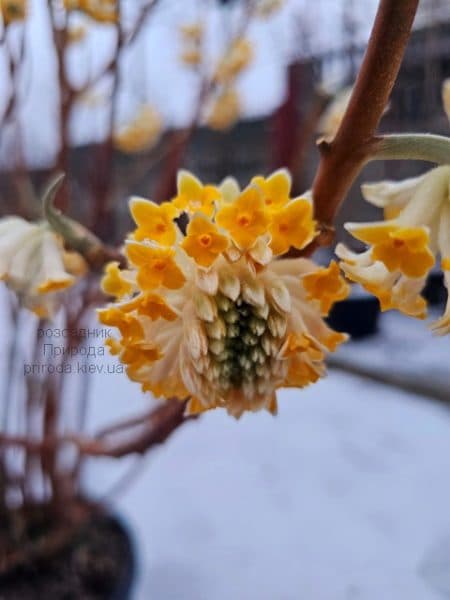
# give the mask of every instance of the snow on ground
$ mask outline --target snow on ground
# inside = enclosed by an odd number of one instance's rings
[[[400,383],[410,381],[419,390],[428,392],[434,396],[450,399],[450,380],[449,376],[450,356],[450,336],[439,337],[434,335],[427,327],[427,322],[412,319],[395,312],[388,312],[380,317],[378,335],[345,344],[340,348],[335,361],[341,365],[351,364],[375,374],[390,373],[391,379]],[[430,308],[431,321],[441,316],[443,309]]]
[[[448,474],[450,463],[450,414],[447,408],[430,401],[335,371],[326,380],[304,391],[283,391],[280,395],[280,414],[276,419],[266,414],[248,415],[237,422],[217,410],[178,431],[163,448],[150,455],[139,478],[119,500],[118,509],[132,527],[137,545],[140,567],[134,600],[311,600],[434,600],[450,597],[450,485]],[[96,395],[94,421],[120,410],[121,404],[134,402],[136,411],[142,401],[135,387],[116,375],[98,379],[92,393]],[[103,493],[124,468],[112,463],[90,471],[97,489]]]

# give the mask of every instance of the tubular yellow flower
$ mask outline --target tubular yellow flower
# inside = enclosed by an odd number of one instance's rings
[[[313,238],[315,234],[315,222],[312,217],[312,204],[308,199],[299,198],[293,200],[272,215],[270,228],[271,240],[270,246],[275,256],[279,255],[287,252],[291,246],[300,249],[306,246]]]
[[[336,301],[344,300],[348,295],[350,290],[349,286],[341,276],[338,264],[333,260],[327,268],[322,268],[304,276],[302,281],[304,287],[308,294],[308,299],[313,300],[318,300],[320,303],[321,315],[327,316],[331,308]]]
[[[276,171],[268,177],[256,176],[250,181],[261,189],[266,209],[270,211],[277,211],[290,201],[290,193],[292,184],[292,180],[289,172],[285,169],[281,169]]]
[[[107,294],[119,299],[129,295],[133,292],[133,284],[125,278],[119,268],[119,262],[110,262],[105,269],[105,275],[102,281],[102,290]]]
[[[227,248],[229,243],[226,236],[220,234],[218,228],[205,217],[197,213],[190,222],[187,228],[187,235],[180,245],[186,253],[193,258],[198,265],[205,267],[211,266],[218,256],[224,252]]]
[[[148,291],[162,286],[172,289],[176,289],[182,286],[184,282],[184,276],[174,260],[175,252],[172,248],[162,248],[155,245],[129,241],[126,247],[126,254],[129,260],[134,266],[138,267],[137,282],[141,289]]]
[[[222,196],[217,187],[210,185],[203,185],[194,175],[182,169],[178,174],[177,180],[178,192],[177,196],[173,199],[173,205],[179,209],[190,214],[201,212],[207,216],[211,216],[215,207],[215,202]]]
[[[175,242],[176,234],[176,228],[172,220],[178,216],[179,212],[173,204],[166,202],[160,205],[139,197],[133,197],[130,201],[130,211],[137,228],[133,234],[133,240],[141,241],[147,238],[163,245],[171,245]]]
[[[21,21],[25,19],[27,15],[28,4],[27,0],[0,0],[0,8],[3,20],[6,26],[15,21]]]
[[[325,374],[324,360],[347,336],[332,331],[322,318],[323,307],[342,297],[343,289],[333,266],[327,274],[307,258],[275,260],[269,246],[271,218],[266,211],[261,189],[253,184],[241,192],[234,180],[228,179],[220,186],[213,189],[220,194],[215,201],[219,211],[201,196],[204,186],[190,174],[184,173],[179,179],[178,204],[182,188],[193,185],[199,194],[196,200],[207,208],[205,213],[199,207],[189,221],[185,237],[178,228],[173,242],[160,238],[154,228],[147,228],[140,242],[133,233],[125,246],[130,267],[117,274],[116,265],[108,267],[103,287],[120,300],[99,312],[102,323],[120,330],[120,338],[108,340],[109,350],[125,364],[128,376],[157,397],[189,399],[188,412],[195,413],[221,407],[237,418],[245,411],[267,410],[273,413],[277,411],[276,390],[284,385],[302,387],[315,381]]]
[[[60,292],[74,285],[79,277],[86,271],[87,267],[81,256],[72,252],[66,252],[59,237],[51,229],[47,222],[33,224],[17,217],[7,217],[0,220],[0,280],[4,280],[7,286],[16,292],[23,306],[35,312],[41,317],[52,317],[60,305],[61,298]]]
[[[335,251],[342,261],[341,266],[346,275],[352,280],[360,283],[370,292],[379,298],[382,310],[397,309],[408,315],[422,318],[426,317],[426,304],[420,294],[425,284],[427,275],[435,262],[437,253],[441,255],[443,269],[446,274],[447,259],[450,255],[450,218],[449,214],[450,184],[450,166],[442,166],[434,169],[421,176],[400,182],[383,182],[362,187],[363,194],[367,200],[386,209],[395,209],[398,216],[384,222],[353,224],[345,225],[351,234],[368,245],[368,250],[358,255],[340,244]],[[447,323],[450,310],[448,304],[444,317],[432,326],[436,333],[447,333]],[[445,274],[445,282],[448,287],[449,279]]]
[[[266,232],[270,221],[269,217],[265,210],[264,203],[259,189],[255,186],[250,186],[244,190],[232,204],[224,205],[218,212],[216,216],[216,222],[230,233],[231,237],[238,247],[245,249],[253,246],[259,236]]]
[[[426,227],[402,227],[392,223],[386,222],[381,224],[367,225],[348,224],[347,227],[354,237],[372,246],[372,256],[374,260],[382,262],[390,272],[399,271],[408,277],[420,277],[426,275],[436,261],[428,246],[429,242],[429,234]]]
[[[150,150],[159,140],[163,127],[161,116],[151,105],[146,104],[140,107],[133,120],[115,133],[113,137],[113,141],[116,148],[125,153],[137,153]]]

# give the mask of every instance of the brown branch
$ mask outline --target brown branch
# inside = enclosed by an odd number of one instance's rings
[[[131,44],[136,39],[145,23],[150,12],[155,8],[159,1],[160,0],[149,0],[149,2],[141,8],[140,14],[133,29],[128,35],[126,42],[127,45]]]
[[[35,452],[46,453],[64,444],[73,445],[82,455],[94,457],[102,457],[119,458],[132,454],[142,454],[155,445],[164,443],[173,431],[186,422],[190,421],[193,417],[185,415],[186,401],[171,399],[166,401],[148,414],[146,419],[142,418],[142,427],[136,435],[124,440],[112,435],[112,433],[119,432],[121,428],[117,426],[113,426],[111,433],[106,436],[104,431],[91,438],[82,437],[76,434],[69,434],[58,437],[50,433],[42,440],[31,439],[26,436],[4,434],[0,432],[0,448],[11,447],[23,448],[29,452]],[[125,429],[129,423],[124,422]]]
[[[148,423],[149,426],[134,437],[123,441],[109,441],[102,439],[96,439],[84,441],[77,441],[78,448],[81,453],[91,456],[101,456],[113,458],[120,458],[132,454],[143,454],[152,446],[164,443],[169,436],[181,425],[192,418],[185,415],[186,402],[173,399],[166,401],[149,414]]]
[[[368,44],[349,104],[335,138],[330,143],[322,142],[319,146],[321,157],[313,184],[313,194],[316,218],[319,223],[319,237],[300,254],[310,254],[319,245],[330,245],[330,231],[336,214],[350,187],[369,157],[374,143],[374,135],[397,77],[411,30],[419,0],[381,0]],[[300,255],[297,251],[289,255]]]

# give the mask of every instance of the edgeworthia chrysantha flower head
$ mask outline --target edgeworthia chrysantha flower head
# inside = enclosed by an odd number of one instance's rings
[[[59,236],[54,233],[47,222],[35,223],[30,223],[18,217],[6,217],[0,220],[0,277],[17,295],[21,304],[43,318],[51,317],[61,304],[62,298],[61,292],[74,285],[78,277],[84,273],[86,269],[85,262],[79,254],[66,251]]]
[[[378,297],[383,310],[395,308],[408,315],[420,318],[426,317],[426,303],[420,294],[425,284],[428,273],[435,263],[436,257],[440,255],[446,286],[450,290],[450,166],[440,166],[420,176],[399,182],[386,181],[362,187],[363,195],[369,202],[384,208],[388,218],[382,222],[346,224],[346,228],[356,238],[368,245],[368,249],[359,255],[340,244],[335,251],[342,261],[341,265],[347,277],[362,284],[366,289]],[[441,319],[432,324],[432,329],[439,334],[450,333],[450,301]]]
[[[222,406],[237,418],[245,411],[266,409],[273,413],[277,411],[276,390],[283,386],[303,387],[318,380],[325,372],[324,358],[347,337],[330,329],[323,319],[334,302],[347,296],[348,287],[340,276],[336,262],[323,269],[307,259],[279,259],[292,246],[301,249],[316,235],[310,200],[290,197],[290,175],[285,171],[278,171],[268,178],[258,177],[243,191],[231,177],[218,186],[204,184],[184,170],[178,176],[178,194],[173,201],[158,205],[140,198],[131,198],[130,210],[137,227],[125,242],[128,268],[121,270],[116,263],[108,264],[103,282],[104,292],[117,298],[114,303],[99,311],[100,322],[119,330],[119,338],[107,341],[111,350],[127,367],[128,376],[158,397],[189,399],[188,412],[195,413]],[[188,223],[181,230],[179,223]]]

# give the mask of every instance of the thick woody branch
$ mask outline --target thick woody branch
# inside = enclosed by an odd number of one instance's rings
[[[336,136],[330,143],[320,144],[321,159],[313,184],[313,195],[316,215],[320,229],[326,229],[332,226],[336,214],[350,187],[373,149],[373,138],[395,82],[410,34],[419,0],[381,0],[368,45],[353,91],[348,107]],[[329,242],[328,234],[325,241],[320,235],[315,245]]]

